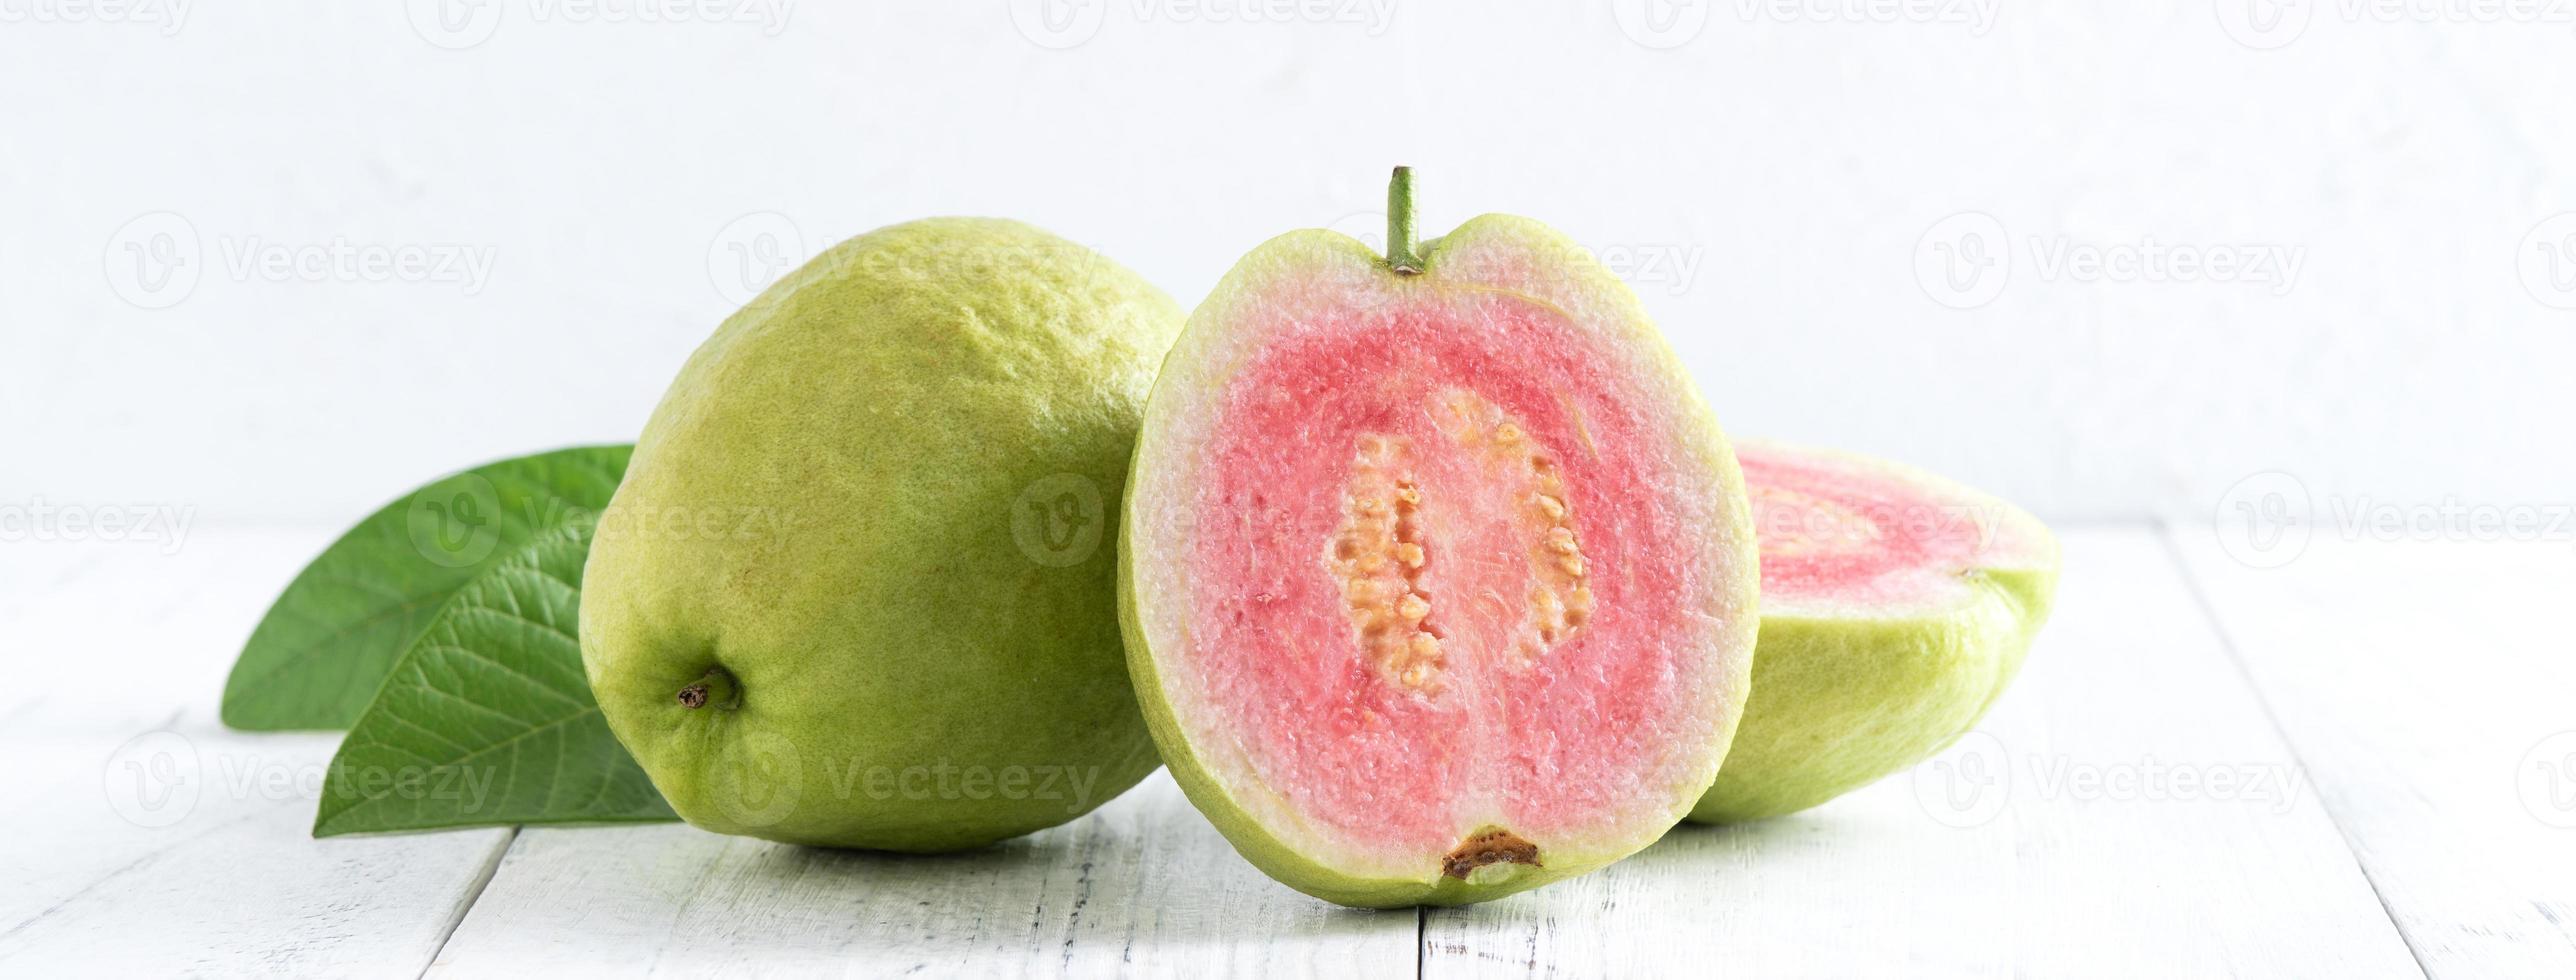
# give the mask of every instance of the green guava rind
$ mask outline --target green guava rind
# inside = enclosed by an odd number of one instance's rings
[[[1742,479],[1721,429],[1686,369],[1662,338],[1632,291],[1572,240],[1538,221],[1488,213],[1421,247],[1424,272],[1398,277],[1369,246],[1342,234],[1312,229],[1285,233],[1248,252],[1202,302],[1167,358],[1146,415],[1128,484],[1119,560],[1119,613],[1127,644],[1129,673],[1163,761],[1184,793],[1245,859],[1282,884],[1319,899],[1351,907],[1455,906],[1491,900],[1596,870],[1646,847],[1681,820],[1715,778],[1740,718],[1752,671],[1748,650],[1758,618],[1754,544]],[[1181,449],[1171,431],[1175,400],[1216,390],[1241,366],[1240,357],[1225,350],[1224,327],[1270,283],[1312,276],[1327,293],[1361,280],[1400,290],[1436,283],[1503,290],[1568,311],[1572,317],[1620,332],[1615,348],[1636,357],[1628,376],[1646,386],[1641,396],[1677,409],[1674,424],[1696,436],[1685,442],[1703,454],[1693,462],[1711,476],[1719,494],[1715,530],[1740,578],[1726,584],[1729,614],[1712,645],[1735,652],[1710,695],[1726,705],[1719,736],[1708,748],[1706,771],[1673,794],[1668,820],[1631,839],[1585,845],[1558,841],[1543,852],[1543,866],[1493,863],[1460,879],[1441,875],[1432,860],[1416,875],[1353,874],[1287,840],[1257,819],[1243,794],[1266,792],[1261,786],[1231,785],[1214,774],[1178,717],[1154,650],[1154,610],[1186,608],[1187,598],[1147,584],[1140,563],[1140,488]]]
[[[1754,663],[1752,694],[1723,771],[1689,818],[1698,823],[1733,823],[1777,817],[1816,806],[1936,755],[1973,727],[2009,686],[2050,611],[2060,567],[2055,539],[2038,519],[2002,500],[1918,469],[1849,454],[1832,453],[1846,464],[1920,488],[1928,498],[1989,517],[1996,537],[2016,542],[2009,560],[1958,570],[1964,588],[1948,601],[1923,609],[1799,613],[1775,601],[1765,606]],[[1828,451],[1783,447],[1773,450],[1816,456]]]
[[[682,818],[710,830],[802,844],[922,852],[966,849],[1067,821],[1129,788],[1159,764],[1127,681],[1115,612],[1114,511],[1145,397],[1182,317],[1176,305],[1144,280],[1085,248],[1015,221],[944,217],[888,227],[841,243],[783,279],[725,322],[688,361],[648,424],[587,562],[580,635],[587,674],[609,724]],[[679,705],[678,692],[720,666],[736,680],[739,700],[695,709]]]

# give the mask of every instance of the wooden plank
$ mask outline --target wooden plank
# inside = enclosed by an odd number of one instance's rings
[[[413,977],[426,965],[506,846],[510,830],[322,841],[308,837],[322,773],[338,740],[336,734],[234,734],[214,722],[223,677],[241,641],[272,595],[328,537],[317,533],[193,534],[174,549],[126,544],[9,545],[0,628],[13,653],[11,682],[0,695],[0,759],[8,760],[9,791],[0,801],[0,976],[296,975]]]
[[[677,975],[1049,975],[1413,977],[1417,961],[1418,918],[1414,912],[1371,913],[1338,909],[1277,886],[1235,855],[1162,773],[1087,818],[991,848],[961,855],[918,857],[812,849],[709,834],[684,826],[525,830],[430,972],[437,977],[672,974]]]
[[[2155,535],[2148,530],[2086,530],[2065,534],[2066,572],[2058,610],[2016,686],[1981,727],[1937,759],[1814,811],[1744,827],[1679,829],[1657,846],[1600,874],[1474,909],[1432,912],[1427,919],[1425,975],[1786,976],[2417,976],[2417,968],[2277,734]]]
[[[2567,540],[2479,542],[2475,540],[2382,541],[2328,527],[2298,551],[2241,552],[2257,564],[2243,564],[2205,527],[2176,527],[2173,540],[2250,675],[2315,777],[2320,792],[2409,943],[2434,978],[2576,977],[2576,642],[2567,625],[2570,597],[2576,597],[2576,550]]]
[[[242,735],[185,719],[168,729],[134,735],[0,736],[0,758],[10,759],[11,792],[0,803],[0,932],[0,976],[418,976],[508,842],[509,830],[315,841],[308,836],[321,775],[337,739],[328,735]]]
[[[11,658],[9,684],[0,685],[0,732],[136,731],[163,723],[184,708],[203,706],[210,720],[231,665],[254,625],[296,572],[332,539],[321,530],[191,528],[174,541],[70,542],[10,542],[0,545],[0,632]]]
[[[2189,534],[2176,541],[2269,705],[2256,698],[2157,541],[2134,532],[2073,532],[2062,608],[2021,682],[1979,733],[1933,763],[1808,814],[1744,828],[1689,828],[1610,872],[1475,909],[1428,914],[1425,973],[2069,975],[2413,975],[2389,912],[2435,976],[2576,976],[2576,783],[2550,783],[2576,747],[2576,667],[2565,634],[2540,623],[2576,587],[2576,553],[2562,546],[2316,542],[2287,568],[2246,568]],[[211,723],[213,696],[240,636],[320,537],[253,534],[199,540],[176,556],[77,548],[9,566],[0,633],[83,658],[30,658],[0,708],[0,746],[19,788],[0,805],[0,975],[412,974],[446,941],[433,972],[883,972],[1408,975],[1416,966],[1415,915],[1341,911],[1284,890],[1239,861],[1163,776],[1076,824],[967,856],[909,858],[784,847],[670,827],[529,830],[502,860],[507,830],[310,841],[311,792],[334,737],[229,734]]]

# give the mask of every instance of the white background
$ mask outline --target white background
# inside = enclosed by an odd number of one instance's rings
[[[2576,656],[2563,607],[2576,590],[2576,454],[2566,452],[2576,315],[2576,0],[2186,0],[2178,5],[1899,0],[1533,2],[1066,0],[651,7],[569,0],[0,0],[0,760],[0,976],[629,976],[639,974],[1332,976],[1728,976],[2576,977]],[[276,593],[340,530],[380,503],[455,467],[568,444],[631,439],[686,354],[761,281],[844,235],[928,214],[1013,215],[1101,248],[1193,304],[1242,252],[1292,227],[1374,233],[1388,166],[1418,166],[1427,231],[1494,210],[1550,221],[1627,271],[1733,431],[1848,447],[1920,463],[2015,498],[2058,524],[2066,565],[2055,613],[2010,695],[1946,755],[1805,814],[1741,827],[1688,829],[1600,873],[1475,908],[1368,916],[1328,908],[1263,878],[1160,776],[1084,818],[993,849],[940,860],[765,845],[679,826],[507,828],[311,839],[333,735],[230,732],[215,713],[226,667]],[[99,512],[160,523],[100,532]]]
[[[1105,250],[1192,305],[1241,252],[1291,227],[1373,228],[1389,164],[1419,167],[1429,231],[1490,210],[1552,222],[1625,268],[1733,431],[1843,446],[1925,464],[2003,494],[2058,522],[2210,516],[2253,474],[2328,514],[2391,507],[2553,508],[2576,487],[2576,459],[2557,437],[2576,400],[2564,377],[2576,351],[2575,27],[2555,0],[2524,8],[2186,2],[2177,6],[1685,2],[1524,4],[1338,0],[1310,6],[1117,0],[905,5],[593,6],[542,0],[66,6],[58,0],[0,0],[0,427],[0,503],[188,508],[197,520],[339,525],[444,470],[562,444],[630,439],[683,357],[773,266],[742,266],[740,249],[792,259],[879,224],[946,212],[1018,216]],[[329,260],[334,253],[427,261],[410,270],[262,263]],[[2218,275],[2180,255],[2265,255],[2265,264]]]

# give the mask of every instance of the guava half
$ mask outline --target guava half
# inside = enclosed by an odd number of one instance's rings
[[[1115,609],[1114,511],[1154,369],[1180,328],[1180,309],[1142,278],[1084,247],[1015,221],[945,217],[882,228],[839,244],[775,284],[724,323],[688,360],[644,430],[587,558],[579,632],[587,675],[606,721],[682,818],[711,830],[805,844],[911,851],[964,849],[1061,823],[1104,803],[1158,765],[1128,681]]]
[[[2009,684],[2048,612],[2058,573],[2057,547],[2046,527],[2028,513],[1991,496],[1908,466],[1849,454],[1746,439],[1735,447],[1753,506],[1761,554],[1762,612],[1750,703],[1724,769],[1691,816],[1699,822],[1733,822],[1776,816],[1812,807],[1934,755],[1972,727]]]
[[[1571,240],[1533,220],[1487,214],[1417,251],[1410,242],[1410,195],[1399,171],[1388,257],[1332,231],[1292,231],[1247,254],[1196,309],[1154,387],[1128,486],[1121,597],[1132,678],[1164,760],[1187,795],[1247,859],[1286,885],[1339,904],[1380,907],[1482,901],[1592,870],[1647,846],[1682,818],[1715,777],[1744,700],[1756,619],[1755,548],[1737,468],[1714,418],[1630,291]]]

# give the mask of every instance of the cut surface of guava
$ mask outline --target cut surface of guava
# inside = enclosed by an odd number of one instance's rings
[[[1852,454],[1747,439],[1734,446],[1751,502],[1760,547],[1762,621],[1750,704],[1723,771],[1692,817],[1705,823],[1759,819],[1811,807],[1931,756],[1973,726],[2010,681],[2047,613],[2058,572],[2057,544],[2041,522],[2006,502],[1920,470]]]
[[[1196,312],[1156,385],[1130,484],[1122,586],[1132,672],[1165,760],[1193,800],[1249,859],[1290,886],[1348,905],[1479,901],[1601,866],[1650,843],[1684,814],[1713,778],[1742,705],[1755,609],[1751,533],[1734,463],[1712,418],[1627,290],[1556,232],[1524,219],[1487,215],[1429,247],[1419,275],[1400,274],[1357,241],[1329,232],[1292,232],[1249,254]]]

